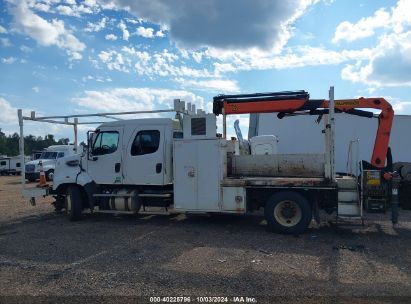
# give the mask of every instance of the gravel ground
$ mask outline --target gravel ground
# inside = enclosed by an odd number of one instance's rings
[[[41,200],[35,208],[22,199],[19,190],[19,177],[0,177],[0,302],[11,302],[16,295],[37,296],[142,296],[143,301],[149,301],[149,296],[191,296],[192,303],[196,296],[227,296],[230,302],[233,296],[255,297],[258,303],[267,302],[291,302],[302,299],[306,302],[350,303],[354,300],[363,303],[409,303],[411,299],[411,211],[401,211],[399,227],[393,228],[389,220],[389,214],[374,214],[366,221],[365,226],[353,225],[336,227],[327,221],[318,226],[313,225],[307,233],[296,237],[276,234],[267,231],[262,216],[204,216],[188,217],[184,215],[170,216],[139,216],[87,215],[79,222],[69,222],[63,215],[54,213],[50,199]]]

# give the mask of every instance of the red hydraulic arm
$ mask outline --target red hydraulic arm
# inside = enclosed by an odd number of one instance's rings
[[[328,113],[329,104],[329,100],[310,100],[308,94],[304,91],[296,91],[294,92],[260,93],[254,94],[232,95],[221,95],[214,97],[213,111],[215,115],[223,114],[227,115],[232,114],[267,113],[277,112],[284,114],[289,114],[299,112],[307,112],[312,115],[324,113]],[[355,99],[349,99],[335,100],[335,111],[340,112],[367,117],[373,117],[373,113],[360,110],[357,108],[372,108],[381,110],[378,119],[379,123],[374,146],[371,162],[373,166],[380,168],[384,168],[389,143],[391,130],[394,114],[391,104],[383,98],[361,98]]]

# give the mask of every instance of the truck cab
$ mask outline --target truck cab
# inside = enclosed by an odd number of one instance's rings
[[[42,152],[38,159],[31,161],[25,163],[25,176],[29,181],[33,182],[39,178],[40,174],[41,164],[42,166],[47,180],[53,180],[56,162],[59,159],[70,155],[74,155],[76,152],[74,145],[55,145],[47,148]]]
[[[89,133],[89,143],[88,152],[84,155],[82,160],[88,176],[92,180],[97,184],[108,185],[149,185],[162,186],[172,183],[172,166],[171,162],[173,134],[175,122],[171,119],[163,118],[157,119],[144,119],[112,122],[101,125],[93,132]]]

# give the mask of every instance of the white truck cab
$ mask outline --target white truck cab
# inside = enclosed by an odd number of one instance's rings
[[[43,151],[38,159],[31,161],[25,163],[25,176],[28,180],[33,182],[39,178],[40,172],[40,161],[48,181],[53,179],[55,167],[57,159],[76,154],[76,150],[74,145],[54,145],[50,146]]]
[[[83,156],[83,163],[87,173],[94,182],[98,184],[137,185],[155,185],[162,186],[172,183],[172,166],[171,161],[173,132],[175,123],[172,119],[162,118],[156,119],[145,119],[111,122],[100,126],[94,133],[90,134],[90,141],[88,155]]]
[[[84,154],[58,160],[56,168],[53,186],[55,190],[65,188],[68,183],[76,183],[84,186],[91,183],[107,187],[112,186],[117,187],[122,185],[127,186],[149,186],[160,187],[172,184],[173,180],[172,169],[172,145],[174,136],[179,137],[182,131],[178,121],[166,118],[154,118],[150,119],[144,119],[126,120],[106,123],[101,125],[93,132],[88,132],[88,149]],[[81,164],[82,171],[79,172],[79,168],[75,164]]]

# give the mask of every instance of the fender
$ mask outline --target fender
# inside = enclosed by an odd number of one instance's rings
[[[77,184],[83,187],[87,184],[94,183],[93,179],[89,176],[87,172],[81,169],[81,155],[73,155],[65,157],[58,159],[56,164],[53,183],[53,190],[59,193],[59,189],[64,189],[66,184]]]

